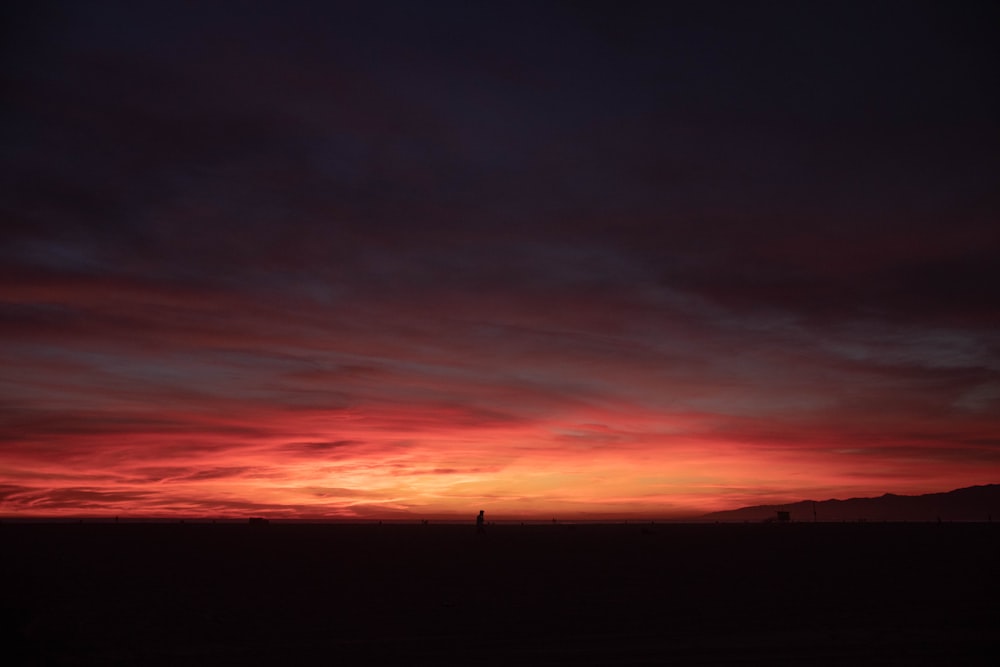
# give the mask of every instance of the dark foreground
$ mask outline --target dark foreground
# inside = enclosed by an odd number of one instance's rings
[[[1,523],[3,663],[33,665],[254,665],[451,664],[474,665],[991,665],[998,664],[997,604],[1000,524],[891,524],[491,526],[486,536],[477,536],[473,526],[420,526],[132,524],[33,525]]]

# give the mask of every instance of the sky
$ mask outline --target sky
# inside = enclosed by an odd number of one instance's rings
[[[935,492],[1000,481],[1000,112],[995,3],[878,2],[4,2],[0,278],[0,516],[246,517],[358,519],[487,518],[679,517],[767,502]]]

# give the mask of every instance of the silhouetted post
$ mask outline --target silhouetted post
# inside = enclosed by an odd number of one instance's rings
[[[813,502],[812,506],[814,518],[814,523],[817,522],[817,506],[815,502]]]
[[[477,534],[481,535],[485,534],[485,527],[484,510],[480,510],[477,516],[476,521]]]

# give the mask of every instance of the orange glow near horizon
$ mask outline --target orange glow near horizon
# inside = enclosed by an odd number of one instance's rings
[[[852,455],[851,450],[803,440],[778,447],[715,434],[717,417],[697,414],[661,415],[645,410],[594,410],[510,423],[469,423],[468,415],[449,409],[353,409],[339,410],[249,411],[243,419],[207,413],[156,416],[156,428],[143,429],[134,425],[154,422],[154,415],[117,415],[102,433],[50,433],[9,450],[1,472],[8,481],[19,480],[26,488],[7,492],[2,512],[16,516],[244,517],[251,514],[281,518],[374,519],[463,518],[483,509],[494,519],[678,518],[748,505],[836,497],[941,491],[920,478],[926,464],[915,458],[908,465],[891,454],[891,443],[883,443],[885,457]],[[982,481],[966,464],[946,468],[936,462],[936,474],[955,487]]]

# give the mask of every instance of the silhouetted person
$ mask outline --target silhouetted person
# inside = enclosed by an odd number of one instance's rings
[[[485,534],[485,527],[484,510],[480,510],[480,511],[476,519],[476,524],[477,534],[481,535]]]

